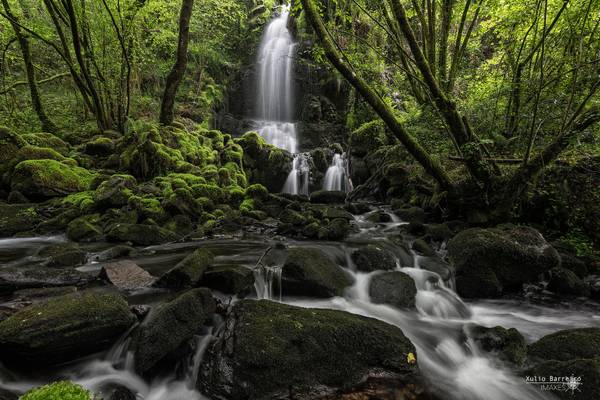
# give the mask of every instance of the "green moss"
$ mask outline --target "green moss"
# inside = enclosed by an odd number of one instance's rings
[[[196,198],[197,197],[204,197],[208,198],[214,202],[218,204],[227,202],[228,198],[228,194],[227,191],[216,185],[206,184],[193,185],[192,190]]]
[[[71,382],[66,381],[62,381],[46,385],[29,391],[19,398],[19,400],[92,400],[92,394],[80,386]]]
[[[600,328],[581,328],[559,331],[545,336],[536,342],[530,345],[528,349],[528,356],[546,360],[556,360],[565,361],[578,358],[589,358],[600,357]]]
[[[359,128],[352,132],[349,139],[352,152],[357,155],[365,155],[387,144],[389,140],[385,130],[385,124],[380,120],[375,120],[364,124],[359,127]]]
[[[159,200],[153,197],[143,197],[134,195],[134,196],[129,197],[127,205],[132,209],[136,210],[142,219],[147,218],[151,218],[157,220],[159,220],[164,217],[164,211]]]
[[[20,135],[25,141],[31,145],[46,148],[50,148],[64,155],[66,155],[69,151],[69,145],[61,139],[53,134],[47,133],[32,133],[28,134]]]
[[[232,162],[241,165],[242,163],[244,153],[242,148],[239,144],[235,143],[229,143],[220,153],[221,162],[224,163]]]
[[[204,211],[208,211],[208,212],[212,211],[215,207],[215,205],[214,201],[209,198],[205,197],[201,197],[196,199],[197,202]]]
[[[94,175],[84,168],[69,166],[55,160],[28,160],[20,163],[16,166],[11,181],[13,190],[19,190],[25,195],[53,197],[86,190],[89,188]]]
[[[15,158],[16,163],[26,160],[30,160],[49,159],[59,161],[64,161],[65,157],[56,151],[50,148],[46,148],[29,145],[25,145],[18,152]]]
[[[95,191],[85,191],[69,195],[61,199],[60,200],[61,205],[65,206],[69,208],[75,208],[79,210],[84,213],[91,211],[95,207],[94,196]]]
[[[260,199],[262,200],[268,197],[269,192],[268,191],[263,185],[259,184],[254,184],[247,187],[245,192],[246,196],[255,199]]]
[[[253,211],[255,207],[254,200],[252,199],[246,199],[240,204],[239,209],[240,211],[244,213],[248,213]]]

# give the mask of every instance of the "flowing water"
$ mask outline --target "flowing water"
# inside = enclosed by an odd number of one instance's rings
[[[260,45],[257,63],[257,70],[258,74],[256,107],[257,111],[256,130],[267,142],[275,146],[288,151],[294,155],[292,169],[282,189],[284,193],[308,195],[308,186],[310,174],[310,167],[305,154],[299,154],[297,125],[294,121],[294,59],[297,46],[288,28],[289,16],[289,6],[284,6],[278,15],[267,26]]]
[[[326,172],[323,184],[323,190],[332,191],[339,191],[350,192],[353,188],[349,177],[347,161],[345,153],[341,154],[335,153],[331,165]]]
[[[420,268],[420,257],[406,250],[408,243],[397,243],[397,231],[402,222],[379,224],[368,223],[363,216],[357,216],[355,223],[361,228],[344,242],[288,242],[289,246],[319,247],[355,277],[355,283],[342,296],[329,299],[291,298],[282,296],[279,292],[283,249],[266,256],[270,247],[277,248],[276,243],[261,237],[235,241],[221,239],[155,246],[139,250],[131,259],[157,276],[200,245],[214,253],[216,265],[237,265],[241,268],[253,268],[256,279],[256,297],[278,300],[290,305],[341,310],[378,319],[399,327],[416,347],[418,364],[430,387],[445,399],[470,400],[543,399],[545,395],[515,375],[494,356],[481,352],[470,336],[468,327],[474,323],[489,327],[498,326],[517,328],[529,342],[555,331],[574,327],[599,326],[600,316],[596,311],[575,305],[545,306],[510,300],[464,302],[452,289],[452,278],[444,279],[437,273]],[[133,372],[134,361],[128,349],[129,336],[125,335],[109,351],[51,371],[32,371],[22,376],[0,368],[0,388],[21,392],[49,381],[63,378],[70,379],[96,392],[105,392],[117,386],[124,386],[137,393],[140,400],[206,400],[204,396],[194,389],[198,370],[205,350],[222,321],[217,320],[193,341],[196,349],[180,362],[179,373],[148,382]],[[397,269],[406,273],[414,279],[417,289],[416,310],[405,310],[371,302],[368,289],[372,277],[382,272],[363,273],[356,270],[350,256],[353,250],[368,244],[374,244],[390,251],[397,256]],[[29,257],[33,242],[42,247],[63,238],[11,239],[12,251],[15,261]],[[130,303],[156,304],[163,301],[164,292],[151,293],[132,293],[129,298]],[[92,270],[101,268],[103,262],[94,262],[80,269]],[[226,303],[237,299],[214,293]]]

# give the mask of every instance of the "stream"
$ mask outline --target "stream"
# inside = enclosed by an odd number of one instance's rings
[[[419,267],[419,257],[411,251],[412,263],[404,254],[406,245],[397,246],[390,238],[403,222],[368,223],[364,216],[356,216],[358,231],[343,242],[304,242],[287,240],[289,247],[308,246],[321,248],[354,276],[355,284],[346,289],[343,297],[320,299],[283,297],[281,302],[295,306],[341,310],[374,318],[398,326],[417,348],[418,365],[434,392],[455,399],[543,399],[545,395],[516,376],[497,359],[480,351],[475,343],[469,336],[467,326],[472,323],[488,327],[499,326],[518,329],[529,343],[548,333],[568,328],[600,325],[600,314],[581,305],[544,306],[519,300],[504,300],[465,302],[452,290],[452,276],[445,281],[438,274]],[[0,369],[0,388],[20,392],[57,379],[70,379],[95,392],[102,392],[118,386],[125,386],[145,400],[190,400],[207,398],[194,389],[203,354],[222,321],[217,317],[211,327],[206,327],[204,334],[195,337],[195,351],[181,361],[176,374],[148,382],[134,373],[126,335],[107,352],[50,371],[32,369],[27,375],[18,375],[5,369]],[[260,257],[273,242],[260,237],[245,236],[234,240],[227,238],[154,246],[138,249],[138,254],[128,258],[156,276],[166,271],[196,247],[201,246],[214,252],[216,265],[232,265],[254,269]],[[381,270],[370,273],[357,272],[350,257],[352,250],[368,244],[382,246],[401,256],[396,258],[397,268],[414,278],[417,288],[416,310],[401,310],[390,306],[371,303],[368,292],[369,280]],[[0,257],[4,265],[18,265],[34,262],[39,248],[65,239],[59,236],[0,240]],[[280,295],[273,287],[273,281],[281,278],[277,270],[255,271],[256,280],[254,297],[279,301]],[[157,304],[169,299],[164,290],[146,289],[127,294],[130,304]],[[98,261],[109,245],[105,243],[89,244],[89,263],[77,269],[84,271],[98,271],[105,261]],[[225,304],[238,300],[215,292]]]

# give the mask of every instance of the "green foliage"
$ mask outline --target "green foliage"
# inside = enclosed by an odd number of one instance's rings
[[[28,392],[19,398],[19,400],[92,400],[92,394],[80,386],[67,381],[60,381],[62,382],[57,382],[34,389]]]
[[[576,256],[584,256],[594,254],[594,246],[590,238],[583,232],[579,229],[574,229],[559,239],[559,241],[565,243],[576,251]]]

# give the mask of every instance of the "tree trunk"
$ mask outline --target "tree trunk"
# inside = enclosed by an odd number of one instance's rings
[[[301,0],[306,15],[325,50],[326,55],[333,65],[364,98],[408,151],[438,183],[444,190],[453,191],[454,186],[451,180],[437,160],[431,157],[423,148],[406,130],[403,125],[399,122],[390,106],[383,101],[379,96],[344,60],[343,54],[339,51],[330,37],[322,20],[312,0]]]
[[[29,41],[22,31],[19,25],[15,22],[17,19],[13,13],[7,0],[1,0],[6,13],[11,19],[11,25],[15,33],[15,35],[19,43],[23,58],[27,81],[29,87],[32,105],[40,121],[42,130],[45,132],[55,133],[59,130],[47,115],[42,104],[39,92],[34,68],[32,60],[31,51]]]
[[[176,93],[180,83],[185,73],[187,65],[187,52],[189,40],[189,24],[192,12],[194,0],[182,0],[181,12],[179,22],[179,37],[176,57],[176,61],[167,78],[166,85],[161,106],[160,119],[160,123],[167,125],[172,124],[174,117],[174,105]]]

